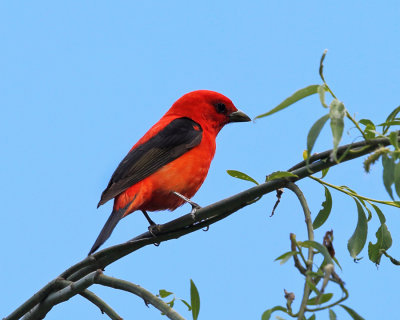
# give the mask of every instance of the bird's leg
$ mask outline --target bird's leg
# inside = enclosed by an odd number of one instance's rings
[[[141,210],[145,217],[149,223],[150,224],[148,228],[149,232],[155,237],[156,237],[156,233],[159,232],[159,228],[158,224],[155,223],[149,216],[145,210]]]
[[[181,194],[175,191],[172,193],[174,194],[183,200],[188,203],[192,206],[191,215],[194,221],[196,221],[196,211],[201,208],[198,204],[192,201],[188,198]]]

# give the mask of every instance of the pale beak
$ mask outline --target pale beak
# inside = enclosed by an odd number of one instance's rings
[[[247,122],[252,120],[243,112],[239,110],[234,112],[229,115],[229,122]]]

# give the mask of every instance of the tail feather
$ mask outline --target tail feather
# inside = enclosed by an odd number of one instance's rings
[[[125,212],[126,208],[122,208],[120,209],[112,212],[97,238],[88,255],[90,255],[96,251],[110,236],[117,224],[122,218]]]

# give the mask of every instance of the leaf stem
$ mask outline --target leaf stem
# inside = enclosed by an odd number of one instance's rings
[[[350,114],[346,109],[346,116],[356,127],[360,132],[365,140],[369,140],[368,139],[364,132],[361,128],[358,123]]]
[[[333,185],[318,178],[310,175],[309,178],[310,178],[322,184],[330,187],[336,190],[346,194],[350,196],[369,201],[373,202],[392,206],[396,207],[400,207],[400,206],[397,202],[389,201],[378,200],[362,196],[352,192],[345,190],[338,186]]]

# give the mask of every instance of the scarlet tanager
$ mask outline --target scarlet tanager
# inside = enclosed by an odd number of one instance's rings
[[[216,150],[216,136],[225,124],[232,122],[245,122],[250,121],[249,117],[235,107],[231,100],[219,93],[206,90],[198,90],[186,94],[176,101],[166,113],[132,148],[116,169],[101,197],[97,207],[114,198],[113,210],[90,251],[89,255],[96,251],[109,237],[118,222],[124,217],[135,211],[140,210],[144,213],[150,224],[155,224],[148,216],[146,211],[174,210],[193,196],[204,182]]]

